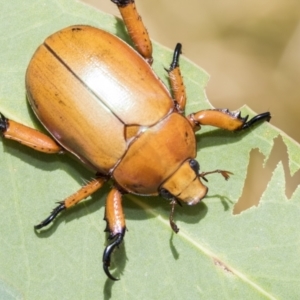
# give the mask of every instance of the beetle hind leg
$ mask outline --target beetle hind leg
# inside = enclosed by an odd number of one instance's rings
[[[114,249],[120,245],[123,240],[126,231],[125,220],[123,212],[122,203],[122,196],[119,190],[113,188],[107,196],[104,221],[106,219],[107,225],[105,231],[109,232],[109,240],[113,240],[105,249],[103,255],[103,267],[104,271],[108,277],[112,280],[117,281],[115,280],[119,280],[110,274],[109,268],[111,259],[111,255]]]
[[[73,206],[86,198],[102,187],[106,179],[102,177],[98,177],[100,178],[96,178],[88,183],[75,193],[64,200],[60,202],[58,206],[54,208],[50,215],[47,218],[37,225],[33,226],[35,230],[41,229],[49,224],[56,218],[59,213]]]
[[[55,153],[60,153],[64,150],[50,137],[34,129],[14,121],[6,118],[1,112],[0,114],[0,130],[4,138],[13,140],[19,142],[19,143],[38,151],[50,154]]]
[[[145,60],[151,65],[153,61],[152,54],[152,44],[149,37],[147,30],[143,23],[141,18],[137,11],[134,0],[110,0],[117,5],[122,17],[128,32],[131,38],[136,49]]]

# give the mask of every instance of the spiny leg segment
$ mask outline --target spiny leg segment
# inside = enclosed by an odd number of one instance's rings
[[[152,54],[152,44],[149,37],[147,30],[141,19],[140,15],[139,15],[135,5],[134,0],[110,0],[117,5],[128,32],[129,35],[132,40],[137,51],[140,55],[144,57],[147,62],[151,65],[153,61]]]
[[[186,93],[185,88],[180,70],[179,63],[179,58],[182,51],[182,45],[178,42],[174,50],[173,59],[168,70],[167,68],[166,71],[168,72],[169,80],[171,87],[172,94],[176,105],[177,110],[181,113],[183,113],[185,109],[186,101]]]
[[[248,116],[244,117],[241,117],[241,111],[232,112],[227,109],[208,109],[206,110],[202,110],[198,112],[188,115],[187,118],[190,123],[195,131],[198,131],[202,125],[209,125],[220,128],[230,131],[234,131],[246,129],[251,127],[255,124],[262,121],[270,121],[271,115],[268,111],[257,115],[248,121]]]
[[[19,143],[38,151],[50,154],[63,152],[62,147],[57,144],[52,138],[34,129],[19,123],[7,118],[0,112],[0,130],[4,138],[13,140],[19,142]]]
[[[104,220],[106,220],[107,224],[105,231],[109,233],[109,240],[113,240],[105,249],[103,255],[103,267],[104,271],[108,277],[114,281],[119,280],[110,274],[109,268],[111,259],[110,258],[113,251],[116,247],[118,247],[123,240],[125,234],[126,228],[125,220],[122,205],[122,196],[121,192],[117,189],[113,188],[108,195],[106,200],[105,215]]]
[[[98,177],[89,182],[85,185],[79,190],[75,193],[59,203],[60,204],[56,207],[54,209],[48,217],[40,223],[38,225],[34,226],[35,230],[41,229],[49,224],[56,218],[59,213],[75,205],[89,196],[102,187],[107,178],[99,177]]]

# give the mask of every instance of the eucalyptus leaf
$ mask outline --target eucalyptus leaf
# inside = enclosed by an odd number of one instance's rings
[[[108,185],[84,202],[64,213],[48,228],[38,233],[33,230],[33,226],[46,217],[57,202],[79,189],[81,185],[94,176],[71,157],[37,153],[8,140],[0,141],[0,188],[1,192],[0,211],[0,299],[219,299],[299,299],[300,274],[299,246],[300,212],[300,190],[299,185],[289,200],[285,194],[285,179],[282,162],[278,164],[258,206],[248,209],[237,215],[233,215],[233,209],[243,190],[251,149],[256,148],[268,158],[273,146],[274,138],[281,135],[288,149],[290,173],[295,174],[300,168],[300,145],[272,125],[264,123],[247,132],[230,133],[206,127],[197,134],[198,150],[198,160],[204,172],[220,168],[231,171],[235,174],[228,182],[216,175],[209,177],[209,195],[200,205],[176,207],[175,219],[181,231],[176,235],[172,233],[168,220],[170,205],[162,199],[128,195],[123,198],[128,230],[125,241],[113,255],[111,270],[114,275],[122,279],[118,282],[109,281],[102,270],[102,253],[106,243],[104,215],[105,198],[109,189]],[[122,23],[119,19],[102,13],[74,0],[47,0],[8,1],[0,0],[1,5],[0,48],[0,111],[8,117],[43,131],[26,102],[24,76],[29,61],[35,50],[48,35],[64,27],[74,24],[88,24],[104,29],[129,41]],[[187,90],[188,102],[187,113],[211,107],[204,90],[209,75],[182,56],[181,68]],[[163,81],[167,83],[164,67],[168,67],[172,57],[172,51],[154,43],[154,69]],[[246,106],[242,108],[243,114],[256,114]]]

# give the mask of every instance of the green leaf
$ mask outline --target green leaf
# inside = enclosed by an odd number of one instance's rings
[[[257,148],[267,159],[273,146],[274,138],[281,135],[288,149],[290,174],[295,174],[300,168],[299,145],[279,130],[268,124],[263,124],[250,131],[234,134],[206,127],[197,135],[198,147],[198,159],[203,171],[221,168],[236,173],[228,182],[216,175],[209,178],[209,193],[203,204],[176,209],[175,218],[180,229],[178,235],[172,234],[168,219],[170,208],[167,202],[159,198],[125,196],[123,201],[128,231],[123,244],[113,253],[112,272],[122,279],[118,282],[110,282],[102,271],[102,253],[106,243],[105,224],[103,220],[105,199],[109,186],[102,189],[85,202],[61,215],[47,230],[37,233],[33,230],[33,225],[45,218],[56,203],[74,192],[93,175],[71,158],[63,156],[50,156],[32,151],[11,141],[3,140],[0,144],[0,187],[1,193],[0,218],[0,299],[221,299],[298,299],[300,279],[299,270],[300,187],[296,188],[290,200],[285,195],[285,179],[282,162],[278,164],[258,206],[248,209],[237,215],[233,215],[233,209],[243,190],[251,148]],[[50,34],[71,24],[89,24],[99,27],[128,40],[122,23],[114,17],[106,15],[80,3],[69,0],[46,0],[8,1],[0,0],[1,5],[0,66],[0,111],[8,117],[41,129],[26,101],[25,95],[24,78],[26,67],[37,46]],[[189,99],[187,113],[211,107],[204,92],[208,77],[205,72],[183,57],[180,63]],[[154,43],[155,71],[166,83],[166,74],[164,70],[170,63],[172,51]],[[255,114],[245,106],[242,110],[244,114]]]

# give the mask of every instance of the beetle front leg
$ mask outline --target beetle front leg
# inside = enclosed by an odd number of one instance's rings
[[[117,5],[119,10],[121,14],[129,35],[133,42],[137,51],[144,57],[147,62],[151,65],[153,61],[152,54],[152,45],[146,28],[142,21],[141,17],[138,13],[135,5],[134,0],[110,0]]]
[[[169,69],[167,70],[171,87],[172,93],[177,106],[178,112],[183,113],[185,108],[186,102],[186,93],[185,88],[179,66],[179,57],[181,53],[182,47],[183,46],[179,43],[178,43],[175,48],[172,61]]]
[[[272,118],[270,112],[260,113],[262,114],[257,115],[248,121],[247,122],[248,116],[243,118],[240,111],[232,112],[227,109],[211,109],[207,110],[203,110],[196,113],[193,113],[187,116],[187,118],[190,123],[195,131],[199,130],[201,127],[201,125],[209,125],[221,128],[226,130],[233,131],[240,130],[248,128],[252,126],[256,123],[262,121],[268,121]]]
[[[176,204],[180,204],[181,205],[179,201],[174,198],[174,200],[173,198],[170,204],[171,204],[171,211],[169,217],[169,222],[172,229],[175,233],[178,233],[179,232],[179,228],[178,227],[174,221],[173,215],[174,217],[175,206]]]
[[[110,261],[111,254],[116,247],[120,245],[123,240],[125,233],[126,228],[122,205],[122,196],[119,190],[113,188],[107,196],[104,220],[106,220],[107,224],[105,231],[109,232],[109,239],[113,241],[105,248],[103,255],[103,267],[104,271],[109,278],[113,280],[119,280],[113,277],[109,271]]]
[[[59,213],[75,205],[89,196],[102,187],[106,179],[102,177],[98,177],[100,178],[96,178],[88,183],[75,193],[67,198],[61,202],[59,204],[51,213],[48,217],[39,224],[33,227],[37,230],[44,227],[51,223],[56,217]]]
[[[53,139],[46,135],[34,129],[21,124],[14,121],[6,118],[3,114],[0,113],[0,130],[5,138],[17,141],[18,142],[35,150],[49,154],[62,152],[63,150]]]

